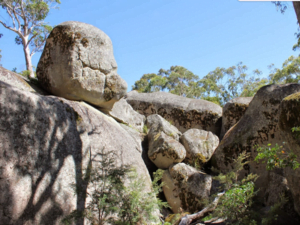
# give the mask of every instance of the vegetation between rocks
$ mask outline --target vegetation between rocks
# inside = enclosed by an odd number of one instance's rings
[[[72,224],[73,221],[84,218],[91,222],[93,225],[113,224],[117,225],[148,224],[160,224],[157,220],[159,216],[159,209],[162,207],[168,207],[167,203],[162,201],[158,198],[156,198],[161,189],[163,184],[158,184],[158,181],[162,178],[163,171],[159,170],[154,173],[154,179],[152,184],[153,190],[149,193],[145,192],[145,181],[142,177],[138,175],[135,169],[127,165],[117,165],[116,156],[113,151],[106,152],[103,148],[98,156],[100,156],[95,166],[90,165],[87,169],[84,178],[89,183],[89,189],[87,194],[90,199],[86,205],[85,210],[75,210],[68,216],[63,219],[63,224]],[[80,186],[72,185],[76,194],[81,191]]]

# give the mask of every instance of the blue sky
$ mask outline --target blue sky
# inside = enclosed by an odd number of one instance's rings
[[[263,71],[265,77],[269,74],[267,66],[273,63],[280,68],[284,60],[293,55],[298,55],[300,52],[294,52],[291,47],[297,42],[294,34],[297,30],[296,16],[291,1],[285,14],[276,11],[275,6],[269,2],[241,2],[233,0],[133,0],[61,0],[60,9],[52,9],[46,20],[50,25],[54,26],[65,21],[75,20],[91,24],[106,32],[112,40],[115,58],[118,65],[118,73],[128,84],[128,91],[131,87],[144,73],[156,73],[160,68],[167,69],[174,65],[183,66],[202,77],[217,67],[230,67],[241,61],[248,66],[250,71],[257,69]],[[25,60],[22,48],[14,43],[15,34],[0,25],[0,33],[5,34],[0,40],[0,48],[2,52],[2,58],[1,62],[4,67],[10,70],[17,66],[17,71],[25,70]],[[33,57],[33,65],[36,66],[41,55],[36,53]],[[0,13],[0,19],[9,21],[5,13],[1,8]]]

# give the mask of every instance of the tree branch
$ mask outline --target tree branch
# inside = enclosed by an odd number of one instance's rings
[[[7,12],[11,18],[13,22],[13,26],[15,30],[16,29],[15,22],[14,18],[11,13],[10,9],[11,8],[7,9]]]
[[[206,207],[202,210],[196,213],[184,216],[185,217],[182,217],[180,222],[179,225],[189,225],[192,221],[193,220],[197,219],[204,216],[205,213],[213,211],[217,207],[219,200],[225,193],[225,191],[223,192],[218,194],[216,198],[214,200],[210,205]]]
[[[39,34],[37,34],[33,35],[28,41],[28,45],[35,37]]]
[[[28,28],[28,23],[26,15],[24,11],[23,4],[23,0],[21,0],[20,7],[21,5],[21,16],[24,21],[24,36],[27,36],[29,34],[27,28],[28,30],[27,26]]]
[[[18,17],[18,14],[14,8],[13,9],[13,13],[18,23],[19,29],[18,28],[19,32],[21,32],[21,24]]]
[[[20,35],[19,31],[16,29],[8,26],[3,22],[0,20],[0,23],[6,28],[10,30],[15,32],[16,33]]]

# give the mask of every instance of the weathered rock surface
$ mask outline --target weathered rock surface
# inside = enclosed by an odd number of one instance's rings
[[[269,85],[261,88],[254,97],[244,115],[235,126],[232,127],[226,134],[218,147],[215,151],[213,158],[214,163],[223,171],[230,169],[232,164],[232,160],[238,156],[241,152],[245,151],[251,154],[250,159],[253,161],[257,154],[255,146],[267,146],[267,144],[275,145],[276,143],[280,144],[285,140],[280,133],[279,126],[279,106],[281,101],[287,96],[300,91],[300,84],[287,84],[285,85]],[[266,165],[261,163],[259,164],[252,162],[245,166],[241,175],[245,175],[251,173],[259,174],[259,178],[257,181],[257,185],[260,189],[260,193],[263,195],[268,192],[272,193],[272,190],[266,190],[270,187],[268,184],[268,178],[272,172],[266,171]],[[266,204],[269,202],[275,202],[279,199],[266,199],[262,198]],[[280,193],[278,193],[275,197],[279,197]]]
[[[279,127],[284,140],[288,148],[286,151],[287,153],[291,151],[297,155],[297,161],[300,162],[300,139],[299,132],[292,132],[292,127],[300,127],[300,92],[293,94],[284,98],[280,105]],[[294,208],[300,216],[300,173],[299,169],[294,170],[290,168],[286,168],[284,174],[287,179],[289,186],[293,196],[294,202]]]
[[[220,139],[222,139],[226,132],[233,126],[237,123],[244,114],[249,105],[250,102],[252,101],[253,97],[238,97],[240,98],[235,98],[227,102],[223,108],[222,121],[222,127],[220,137]]]
[[[37,76],[42,86],[52,94],[72,100],[80,100],[85,101],[97,106],[110,109],[114,103],[122,97],[127,92],[127,84],[117,73],[117,65],[113,55],[113,48],[110,38],[103,32],[99,29],[91,25],[79,22],[69,21],[60,24],[53,29],[48,38],[43,52],[37,67]]]
[[[147,125],[150,129],[148,133],[148,140],[149,144],[148,157],[158,168],[162,169],[166,169],[174,163],[178,163],[183,161],[186,155],[186,152],[183,145],[179,143],[179,136],[181,134],[178,129],[165,120],[159,115],[155,114],[147,117]]]
[[[113,107],[111,110],[107,111],[108,116],[109,115],[118,121],[118,122],[126,124],[133,128],[138,130],[139,132],[143,132],[144,123],[146,119],[145,117],[134,110],[132,108],[123,98],[115,103],[114,103]]]
[[[200,160],[202,164],[207,162],[211,157],[218,146],[219,144],[219,138],[211,132],[197,129],[191,129],[183,133],[183,134],[180,139],[182,143],[186,150],[186,159],[192,162],[192,165],[194,165],[196,161],[194,160]]]
[[[103,114],[94,108],[82,102],[75,102],[52,96],[44,96],[20,90],[0,81],[0,191],[0,212],[1,224],[27,225],[42,224],[56,225],[61,224],[61,219],[75,209],[82,209],[89,200],[85,195],[89,189],[88,184],[84,177],[86,170],[89,165],[96,167],[100,151],[113,151],[118,158],[118,162],[134,166],[139,174],[144,177],[147,191],[151,191],[151,181],[147,170],[141,157],[142,150],[138,137],[133,131],[129,133],[113,119]],[[71,184],[75,184],[81,191],[75,194]],[[83,222],[79,224],[88,224]]]
[[[125,98],[128,103],[133,107],[133,109],[146,116],[146,117],[153,114],[159,114],[164,118],[169,121],[182,132],[184,132],[191,128],[196,128],[211,131],[217,135],[220,135],[221,125],[222,108],[219,106],[211,102],[203,100],[193,99],[187,98],[169,93],[164,92],[144,93],[139,93],[136,91],[132,91],[127,93]]]
[[[203,200],[209,197],[212,184],[212,178],[211,176],[196,170],[196,169],[183,163],[179,163],[172,166],[164,172],[162,180],[165,184],[163,187],[163,190],[167,200],[172,209],[173,213],[180,213],[180,208],[185,211],[189,212],[193,212],[200,211],[203,206]]]
[[[179,139],[182,134],[178,129],[163,118],[159,115],[158,114],[154,114],[147,117],[147,119],[146,124],[149,130],[149,135],[155,134],[161,131],[162,131],[169,136],[173,137],[175,140],[179,141]]]
[[[18,74],[8,70],[0,66],[0,81],[2,81],[8,84],[16,87],[21,90],[26,91],[34,92],[45,95],[48,93],[36,85],[32,83],[26,78]]]

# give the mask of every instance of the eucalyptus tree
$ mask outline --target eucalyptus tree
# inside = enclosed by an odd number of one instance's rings
[[[132,86],[133,91],[134,90],[136,90],[139,92],[151,93],[152,92],[163,91],[166,87],[167,82],[167,78],[161,75],[153,73],[148,73],[150,74],[144,74],[141,78],[141,79],[135,82],[134,86]]]
[[[201,91],[199,88],[198,83],[199,77],[187,69],[181,66],[171,66],[169,70],[160,69],[158,73],[144,74],[140,80],[136,81],[132,89],[141,92],[148,92],[146,93],[167,90],[171,93],[186,97],[195,98],[199,98],[201,95]]]
[[[29,77],[34,77],[31,58],[37,52],[42,51],[47,37],[52,29],[52,27],[46,24],[44,20],[47,16],[51,8],[55,8],[59,3],[60,5],[60,0],[0,0],[0,5],[7,13],[9,17],[9,23],[0,18],[0,23],[7,29],[12,31],[16,33],[17,35],[15,39],[16,44],[22,45],[25,57],[26,63],[26,67],[30,74]]]

